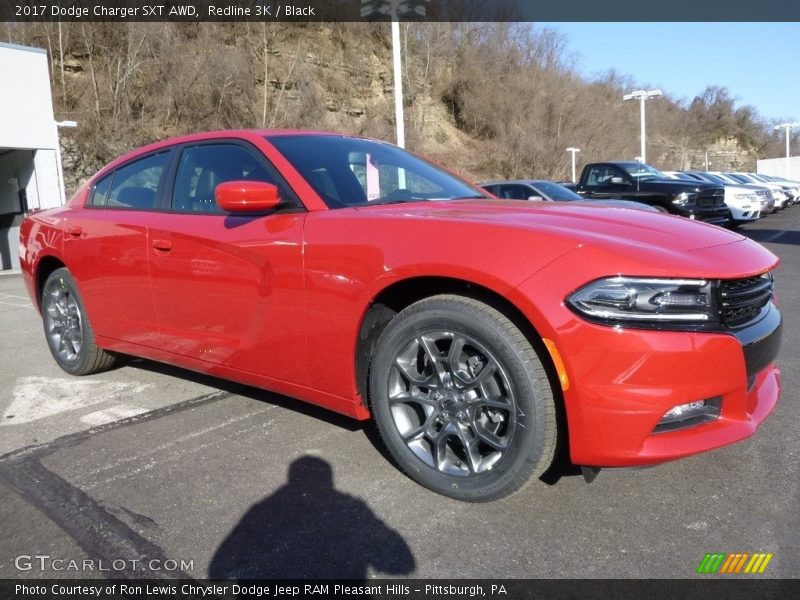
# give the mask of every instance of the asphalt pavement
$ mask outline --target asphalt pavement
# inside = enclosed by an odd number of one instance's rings
[[[726,448],[648,469],[604,469],[590,485],[570,470],[550,485],[537,480],[507,499],[487,504],[465,504],[439,496],[411,482],[391,464],[371,427],[282,396],[142,360],[134,360],[108,373],[73,379],[58,368],[47,351],[39,317],[26,296],[20,275],[0,275],[0,574],[0,578],[88,577],[95,576],[227,578],[266,577],[559,578],[692,578],[706,552],[767,552],[775,555],[762,577],[796,577],[800,570],[800,376],[796,368],[800,346],[800,207],[793,207],[741,229],[782,258],[775,284],[785,322],[783,347],[778,362],[783,374],[783,400],[753,438]]]

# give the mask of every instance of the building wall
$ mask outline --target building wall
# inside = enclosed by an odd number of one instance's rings
[[[789,157],[787,170],[787,158],[779,158],[758,160],[757,167],[757,172],[760,174],[772,175],[800,181],[800,157]]]
[[[44,50],[0,43],[0,269],[19,269],[18,248],[19,225],[24,217],[24,210],[56,207],[64,203],[63,179],[61,171],[57,124],[54,118],[47,55]]]
[[[58,146],[58,134],[54,118],[47,55],[44,50],[22,47],[6,44],[0,44],[0,74],[2,78],[2,93],[0,93],[0,148],[50,149],[55,150]]]

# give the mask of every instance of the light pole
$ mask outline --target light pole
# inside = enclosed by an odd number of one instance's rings
[[[570,147],[565,150],[571,153],[572,178],[572,182],[576,184],[576,154],[581,150],[578,148]]]
[[[405,144],[404,125],[403,98],[401,61],[401,50],[399,21],[392,19],[391,25],[393,64],[394,94],[396,129],[396,142],[399,147],[404,148]]]
[[[646,162],[646,136],[645,113],[645,102],[650,98],[662,95],[662,91],[657,89],[655,90],[637,90],[623,96],[623,100],[634,100],[638,99],[640,102],[641,139],[641,161],[642,163]]]
[[[794,123],[785,123],[774,126],[774,130],[785,129],[786,144],[785,177],[789,177],[790,157],[790,141],[791,131],[793,128],[800,127],[799,121]]]

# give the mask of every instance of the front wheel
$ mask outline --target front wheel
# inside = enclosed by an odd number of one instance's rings
[[[503,497],[518,489],[531,477],[543,473],[552,462],[556,445],[556,416],[553,393],[541,361],[529,342],[516,326],[500,312],[476,300],[453,295],[440,295],[417,302],[401,312],[389,323],[379,339],[370,374],[370,400],[376,424],[387,447],[402,469],[415,481],[441,494],[465,501],[488,501]]]
[[[97,346],[92,328],[73,279],[66,267],[54,270],[48,277],[42,289],[41,306],[44,329],[49,348],[58,365],[65,371],[73,375],[86,375],[103,371],[113,367],[116,357]]]

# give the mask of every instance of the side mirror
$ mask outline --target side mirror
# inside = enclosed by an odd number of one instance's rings
[[[215,196],[216,202],[220,209],[227,212],[261,212],[277,208],[281,202],[277,186],[273,184],[259,181],[245,181],[230,181],[219,184],[215,190]]]
[[[609,182],[614,185],[626,185],[626,181],[623,177],[619,176],[614,176],[610,178]]]
[[[537,195],[532,195],[527,197],[528,200],[537,201],[541,201],[545,199],[541,196]]]

